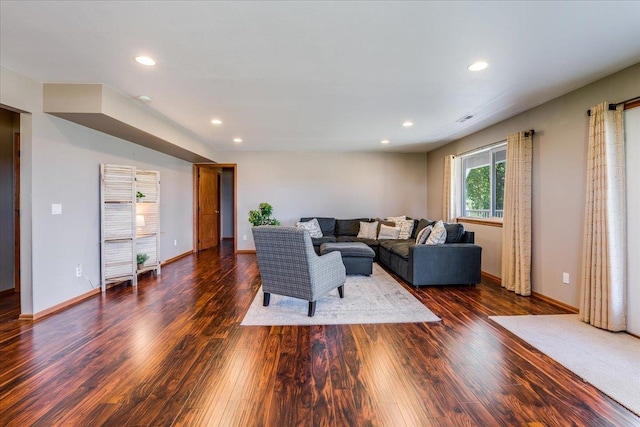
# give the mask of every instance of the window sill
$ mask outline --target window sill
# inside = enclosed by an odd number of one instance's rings
[[[479,218],[461,217],[456,219],[458,223],[465,223],[482,225],[502,228],[503,224],[502,218]]]

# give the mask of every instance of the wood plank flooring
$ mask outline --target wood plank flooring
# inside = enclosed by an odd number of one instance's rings
[[[7,315],[0,314],[0,425],[13,426],[413,426],[639,426],[639,418],[549,358],[488,319],[488,315],[549,314],[564,312],[539,299],[518,297],[495,286],[415,288],[402,284],[443,320],[437,323],[317,326],[243,327],[239,325],[261,282],[254,254],[235,255],[228,246],[184,258],[163,268],[161,277],[141,276],[137,290],[122,285],[37,322],[17,321],[16,297],[4,295],[0,307]]]

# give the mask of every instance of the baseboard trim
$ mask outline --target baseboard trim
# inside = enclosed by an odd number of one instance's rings
[[[579,309],[546,296],[538,293],[536,292],[532,292],[532,296],[533,296],[546,302],[550,304],[566,310],[570,312],[575,314],[579,313]]]
[[[496,285],[501,286],[501,278],[484,271],[481,271],[481,277],[491,283]]]
[[[97,288],[71,299],[58,304],[40,312],[32,314],[19,314],[19,320],[26,320],[35,321],[39,320],[56,312],[60,311],[78,303],[101,292],[101,288]]]
[[[546,302],[557,307],[564,309],[572,313],[577,313],[580,311],[574,307],[551,298],[533,291],[531,295]],[[495,285],[501,286],[501,278],[486,272],[482,270],[481,275],[483,279]]]
[[[236,250],[236,254],[255,254],[256,252],[255,248],[254,250]]]
[[[162,262],[161,261],[161,266],[164,266],[168,264],[172,263],[190,255],[194,254],[194,252],[195,251],[191,250],[166,260]]]

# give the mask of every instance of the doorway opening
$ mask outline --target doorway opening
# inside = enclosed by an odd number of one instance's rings
[[[234,254],[237,249],[236,228],[237,193],[236,189],[237,183],[236,164],[194,164],[194,246],[195,252],[217,247],[224,241],[225,245],[233,244]]]
[[[20,313],[20,164],[20,114],[4,108],[0,108],[0,316],[7,315],[15,319]]]

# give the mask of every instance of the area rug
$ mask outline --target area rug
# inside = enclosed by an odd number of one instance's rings
[[[490,316],[491,319],[556,361],[636,414],[640,416],[640,339],[624,333],[613,333],[598,329],[578,320],[577,314],[563,315]]]
[[[441,320],[406,290],[381,267],[374,263],[372,276],[347,276],[343,299],[339,298],[337,289],[317,301],[315,316],[307,317],[308,302],[299,299],[272,294],[269,307],[262,307],[263,296],[262,287],[258,291],[241,325],[322,325],[345,324],[400,323],[432,322]]]

